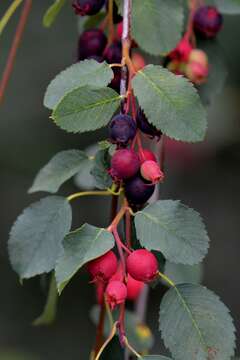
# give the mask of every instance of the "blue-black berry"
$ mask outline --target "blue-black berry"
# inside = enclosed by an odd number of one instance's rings
[[[155,136],[159,138],[161,137],[162,132],[156,128],[156,127],[149,123],[143,111],[139,107],[137,114],[137,119],[136,117],[137,123],[137,125],[140,130],[151,137],[155,137]]]
[[[104,58],[109,64],[116,63],[121,63],[122,55],[122,47],[121,42],[117,41],[115,41],[105,49],[104,54]]]
[[[73,1],[72,5],[75,10],[75,13],[81,16],[90,15],[94,15],[98,13],[100,11],[104,4],[105,0],[77,0]]]
[[[114,116],[110,122],[108,127],[110,140],[111,142],[121,146],[125,146],[132,140],[133,140],[136,134],[137,128],[136,123],[131,116],[120,114],[115,116]]]
[[[92,29],[83,32],[79,39],[78,50],[78,60],[82,60],[87,58],[99,56],[101,57],[105,48],[107,44],[107,39],[104,33],[99,29]]]
[[[223,21],[223,17],[216,7],[212,6],[201,6],[196,12],[194,18],[194,30],[200,35],[206,38],[214,38],[220,30],[222,27]]]
[[[144,181],[140,175],[138,175],[130,179],[125,182],[125,194],[127,199],[131,205],[142,205],[147,202],[152,195],[154,191],[155,187],[155,185],[153,185]]]

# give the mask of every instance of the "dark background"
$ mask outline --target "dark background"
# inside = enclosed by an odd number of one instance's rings
[[[0,240],[0,353],[8,350],[31,353],[38,359],[50,360],[61,359],[87,359],[94,337],[95,330],[88,317],[88,311],[94,302],[94,295],[92,287],[88,285],[86,274],[82,273],[76,276],[72,284],[68,286],[60,300],[57,322],[49,328],[36,328],[31,326],[32,320],[41,313],[45,298],[38,279],[27,281],[21,286],[8,261],[7,246],[8,233],[13,222],[25,206],[39,198],[37,195],[28,195],[27,191],[38,169],[43,165],[58,151],[70,148],[83,148],[97,140],[103,138],[103,133],[80,135],[70,135],[57,128],[48,117],[49,113],[43,106],[43,94],[50,80],[60,71],[75,61],[77,37],[77,24],[71,8],[67,6],[51,29],[44,29],[41,22],[44,12],[52,1],[42,0],[33,2],[33,7],[9,86],[3,103],[0,109]],[[239,306],[240,298],[239,264],[240,202],[240,75],[240,51],[239,46],[240,16],[225,17],[225,26],[219,37],[219,41],[224,51],[229,73],[225,89],[215,100],[209,111],[209,129],[207,139],[204,144],[179,152],[173,152],[167,160],[167,179],[161,190],[161,197],[179,199],[199,211],[204,218],[211,238],[211,247],[205,262],[204,284],[216,292],[231,310],[238,330],[240,330]],[[85,221],[97,225],[106,226],[109,209],[109,204],[106,200],[94,199],[83,199],[75,204],[75,222],[79,224]],[[0,71],[2,72],[16,23],[15,15],[0,39]],[[156,330],[158,308],[160,293],[156,291],[151,294],[148,316],[149,324]],[[68,194],[74,190],[74,186],[70,184],[62,188],[62,194]],[[0,17],[4,12],[10,1],[2,0],[0,6]],[[159,346],[156,340],[155,351],[159,352]],[[0,359],[6,359],[2,354]]]

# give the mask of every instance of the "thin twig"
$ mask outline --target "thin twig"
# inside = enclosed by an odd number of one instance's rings
[[[0,85],[0,103],[2,102],[4,94],[10,78],[13,68],[16,56],[22,37],[26,24],[31,8],[32,4],[32,0],[26,0],[17,26],[15,34],[9,54],[7,60],[6,66],[4,70]]]

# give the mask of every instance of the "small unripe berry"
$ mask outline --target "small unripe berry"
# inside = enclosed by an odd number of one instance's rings
[[[162,133],[161,132],[160,130],[159,130],[153,125],[149,123],[143,111],[139,108],[137,113],[137,117],[136,119],[138,128],[144,133],[152,137],[156,137],[160,138]]]
[[[127,299],[133,301],[137,300],[144,286],[144,283],[141,281],[136,280],[129,274],[128,273],[127,280]]]
[[[126,262],[127,270],[128,273],[136,280],[148,283],[155,279],[157,275],[158,271],[158,263],[156,257],[149,251],[145,249],[138,249],[140,250],[136,250],[129,255]]]
[[[131,59],[134,67],[136,71],[138,71],[144,68],[146,64],[145,61],[144,57],[139,53],[135,52],[132,55]]]
[[[135,137],[137,129],[137,126],[135,122],[132,117],[127,115],[120,114],[115,116],[114,116],[110,122],[108,127],[110,139],[112,143],[115,143],[122,146],[125,146]]]
[[[73,1],[72,5],[75,10],[75,13],[82,16],[89,15],[94,15],[98,13],[100,11],[104,4],[105,0],[77,0]]]
[[[189,62],[187,64],[185,68],[185,73],[188,78],[194,83],[196,84],[200,84],[206,81],[209,71],[208,62],[208,58],[205,52],[201,50],[197,49],[194,49],[190,54],[189,58]]]
[[[117,258],[113,251],[110,251],[105,254],[91,261],[87,264],[87,269],[88,271],[91,275],[94,281],[108,281],[117,270]]]
[[[155,187],[155,185],[148,183],[138,175],[133,178],[129,179],[125,184],[125,194],[130,204],[135,205],[141,205],[147,202],[152,195],[154,191]]]
[[[127,297],[127,289],[126,285],[123,282],[115,280],[109,282],[106,289],[106,298],[109,305],[112,311],[117,305],[124,303]]]
[[[221,14],[216,7],[212,6],[201,6],[196,12],[194,18],[194,30],[200,35],[207,38],[214,38],[218,33],[221,29],[223,24],[223,18]]]
[[[189,38],[183,37],[177,45],[175,49],[170,52],[169,57],[171,59],[180,62],[184,62],[188,61],[188,58],[190,53],[193,48],[188,39]]]
[[[145,161],[149,160],[157,162],[157,161],[156,157],[154,153],[148,149],[142,149],[142,156],[140,160],[141,160],[141,164]]]
[[[104,58],[109,64],[116,63],[121,63],[122,55],[122,49],[121,42],[115,41],[105,49],[104,54]]]
[[[140,163],[138,155],[132,150],[128,149],[120,149],[115,152],[111,160],[111,168],[110,173],[113,178],[116,178],[120,180],[124,180],[130,178],[135,175],[138,171],[140,166]]]
[[[79,39],[78,55],[78,59],[81,60],[94,56],[102,56],[102,55],[107,43],[107,39],[104,33],[99,29],[92,29],[83,32]]]
[[[163,181],[164,177],[164,173],[161,170],[159,166],[156,161],[148,160],[142,163],[140,170],[141,174],[144,179],[149,181],[154,184]]]

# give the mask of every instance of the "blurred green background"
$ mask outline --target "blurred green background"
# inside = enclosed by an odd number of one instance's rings
[[[28,195],[27,191],[38,169],[43,165],[57,152],[64,149],[77,148],[83,149],[90,144],[104,138],[104,131],[85,135],[70,135],[57,128],[49,118],[49,113],[42,105],[44,92],[50,80],[60,71],[74,62],[76,57],[77,29],[76,20],[70,6],[66,6],[53,27],[49,29],[44,29],[41,22],[45,10],[51,4],[50,0],[35,0],[22,44],[17,56],[17,60],[4,101],[0,108],[0,197],[1,201],[0,222],[0,360],[14,360],[16,358],[1,354],[5,351],[23,352],[22,359],[28,360],[26,353],[30,353],[37,359],[51,360],[72,359],[87,359],[94,337],[94,327],[89,320],[88,313],[94,301],[94,292],[84,272],[76,276],[72,284],[66,288],[60,300],[57,322],[49,328],[37,328],[31,326],[31,322],[41,313],[45,298],[44,288],[38,279],[27,281],[21,286],[8,261],[7,242],[10,226],[25,206],[39,198],[38,195]],[[225,20],[225,26],[219,38],[229,72],[225,89],[217,96],[209,110],[209,129],[206,141],[202,144],[178,151],[171,146],[167,158],[167,179],[161,190],[161,197],[179,199],[200,212],[204,218],[211,238],[211,247],[205,263],[204,284],[217,293],[231,310],[238,330],[240,330],[240,283],[239,279],[240,231],[240,71],[240,50],[239,46],[240,26],[240,16],[227,16]],[[95,225],[106,226],[109,209],[109,201],[98,198],[81,200],[74,204],[74,225],[87,221]],[[0,38],[0,70],[2,73],[18,17],[14,16],[7,29]],[[151,295],[151,300],[148,311],[148,322],[157,334],[157,315],[161,291],[155,290]],[[0,4],[0,17],[11,1],[2,0]],[[62,188],[62,193],[67,194],[75,190],[71,183]],[[161,341],[156,341],[155,352],[159,352]]]

